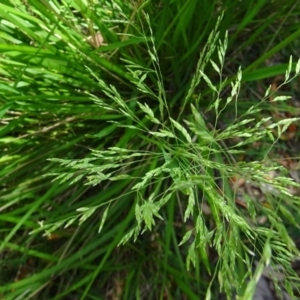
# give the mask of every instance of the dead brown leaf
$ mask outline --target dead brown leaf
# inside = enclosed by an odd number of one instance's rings
[[[98,48],[102,45],[103,45],[104,41],[104,39],[101,33],[100,32],[100,31],[97,32],[93,34],[94,35],[88,37],[87,40],[93,47],[97,49]]]

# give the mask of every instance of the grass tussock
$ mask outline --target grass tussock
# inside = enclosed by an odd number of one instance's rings
[[[234,293],[241,299],[253,299],[257,282],[269,267],[277,295],[286,291],[291,295],[297,295],[298,276],[292,264],[299,255],[297,244],[299,208],[299,182],[295,174],[298,158],[294,146],[298,139],[297,130],[299,115],[295,97],[300,66],[297,56],[300,31],[297,26],[298,6],[291,1],[269,5],[269,1],[168,1],[164,2],[102,1],[7,1],[0,2],[0,145],[2,154],[0,160],[0,238],[0,295],[5,299],[219,299],[222,292],[231,300]]]

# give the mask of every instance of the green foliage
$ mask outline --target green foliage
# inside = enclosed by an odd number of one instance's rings
[[[27,1],[3,1],[0,5],[0,34],[1,152],[1,234],[0,255],[13,264],[0,266],[8,276],[0,275],[0,295],[7,299],[64,299],[68,296],[86,299],[115,296],[116,286],[122,286],[122,299],[141,298],[158,299],[165,297],[180,299],[183,294],[192,299],[219,297],[212,290],[224,290],[229,298],[234,290],[244,299],[251,299],[256,283],[266,266],[282,266],[288,275],[285,286],[292,294],[290,262],[299,254],[282,218],[287,218],[292,225],[299,226],[291,211],[298,208],[300,199],[291,193],[290,187],[299,185],[285,175],[285,169],[270,159],[269,154],[290,125],[299,120],[295,117],[276,120],[261,115],[272,92],[270,88],[260,100],[241,110],[239,100],[245,82],[285,73],[284,86],[300,74],[300,62],[289,62],[268,70],[258,65],[300,36],[298,30],[270,49],[245,68],[237,67],[237,74],[223,78],[232,59],[225,54],[232,50],[246,27],[254,28],[252,35],[238,46],[239,52],[258,41],[264,29],[281,19],[287,10],[275,1],[275,14],[265,22],[264,16],[268,11],[267,1],[259,1],[252,9],[252,2],[228,2],[178,1],[131,3],[122,1]],[[272,207],[264,206],[252,194],[245,195],[246,209],[242,210],[235,204],[235,195],[229,180],[237,175],[263,191]],[[268,141],[265,157],[247,162],[236,159],[257,141]],[[275,95],[273,102],[287,103],[289,96]],[[257,217],[262,213],[268,217],[267,225],[258,224]],[[104,43],[96,47],[97,31],[104,37]],[[221,120],[229,113],[225,128],[220,129]],[[239,24],[233,34],[226,32],[234,24]],[[274,171],[280,175],[271,179],[265,176]],[[258,267],[252,275],[254,256]],[[32,267],[30,271],[23,271],[23,265]],[[214,251],[217,258],[213,262],[210,255]],[[204,205],[210,209],[209,216],[204,211]],[[112,277],[124,278],[113,283]],[[20,269],[25,275],[15,277]]]

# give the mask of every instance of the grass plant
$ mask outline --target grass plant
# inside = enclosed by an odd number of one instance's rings
[[[283,268],[285,275],[284,286],[291,296],[297,288],[297,278],[290,264],[299,253],[291,236],[298,229],[297,218],[300,198],[291,192],[291,187],[300,188],[288,175],[286,169],[275,161],[273,151],[281,146],[284,133],[299,120],[297,114],[275,120],[272,110],[290,109],[290,98],[277,93],[284,86],[290,86],[300,73],[300,61],[293,62],[300,32],[294,20],[300,9],[291,1],[273,1],[272,12],[268,1],[164,1],[36,1],[4,1],[0,2],[0,125],[1,168],[0,185],[0,258],[0,296],[6,299],[217,299],[223,291],[230,300],[234,292],[242,299],[252,299],[257,281],[267,266]],[[240,208],[236,202],[238,192],[233,188],[232,178],[241,178],[264,193],[265,201],[261,202],[249,192],[244,195],[245,207]],[[283,81],[275,88],[269,87],[265,80],[283,73]],[[263,65],[280,52],[284,61],[272,66]],[[256,154],[246,155],[250,148],[258,149]],[[261,216],[267,217],[264,223],[257,222]],[[258,52],[244,55],[249,48]],[[282,288],[274,275],[277,290]]]

